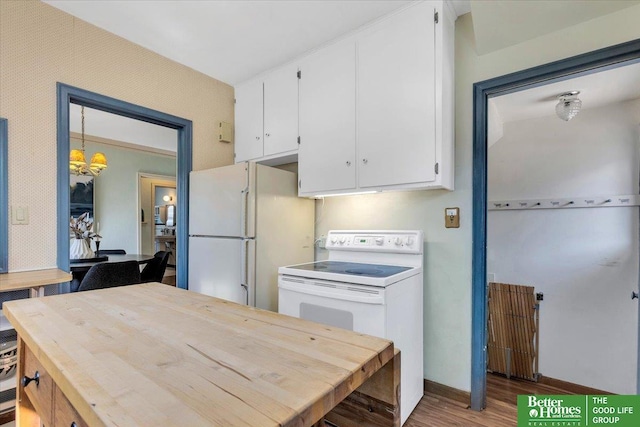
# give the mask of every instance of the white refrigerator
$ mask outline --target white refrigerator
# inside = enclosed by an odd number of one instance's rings
[[[248,162],[206,170],[190,172],[188,290],[277,312],[278,296],[278,267],[314,261],[314,200],[297,197],[297,177],[296,173]]]

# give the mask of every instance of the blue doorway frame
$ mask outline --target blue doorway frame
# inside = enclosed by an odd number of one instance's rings
[[[182,118],[62,83],[57,83],[57,217],[57,267],[65,271],[69,271],[69,231],[68,220],[70,216],[69,197],[70,174],[69,169],[70,135],[70,104],[77,104],[118,115],[170,128],[177,130],[177,218],[184,218],[176,225],[176,241],[178,256],[176,265],[177,275],[176,286],[186,289],[188,285],[188,221],[183,219],[188,218],[189,174],[192,168],[192,121]]]
[[[486,352],[487,334],[486,330],[487,316],[486,262],[487,226],[487,103],[490,98],[584,75],[640,62],[640,39],[598,50],[476,83],[473,87],[473,218],[472,231],[473,235],[472,252],[472,330],[471,409],[478,411],[486,407],[486,376],[487,356]],[[638,382],[640,386],[640,360],[639,358]],[[640,339],[640,324],[638,330]]]

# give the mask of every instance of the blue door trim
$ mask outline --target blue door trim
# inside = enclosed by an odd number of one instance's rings
[[[640,39],[631,41],[499,77],[475,83],[473,87],[473,206],[472,281],[472,348],[471,381],[471,408],[477,411],[486,407],[486,348],[487,336],[486,332],[487,312],[486,268],[486,250],[487,234],[486,230],[487,192],[487,102],[489,98],[583,75],[640,62]],[[640,385],[640,368],[637,377]]]
[[[148,108],[61,83],[57,83],[57,196],[57,266],[62,270],[69,271],[69,237],[68,220],[70,216],[69,203],[69,191],[70,179],[68,166],[70,146],[70,124],[69,119],[70,103],[82,105],[126,117],[172,128],[177,130],[177,218],[182,218],[177,225],[177,286],[186,290],[188,275],[188,220],[189,174],[192,168],[192,121]]]
[[[0,274],[8,272],[8,219],[9,215],[8,196],[8,124],[7,119],[0,118]]]

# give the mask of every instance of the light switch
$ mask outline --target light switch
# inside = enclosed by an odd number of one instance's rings
[[[459,210],[458,206],[453,208],[446,208],[445,211],[445,227],[448,228],[459,228],[460,226],[459,215]]]
[[[29,223],[29,214],[28,207],[24,206],[12,206],[12,225],[25,225]]]

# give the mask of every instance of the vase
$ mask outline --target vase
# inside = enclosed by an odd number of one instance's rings
[[[88,239],[74,239],[76,238],[70,240],[70,259],[81,259],[92,258],[94,257],[94,253],[90,246]]]

